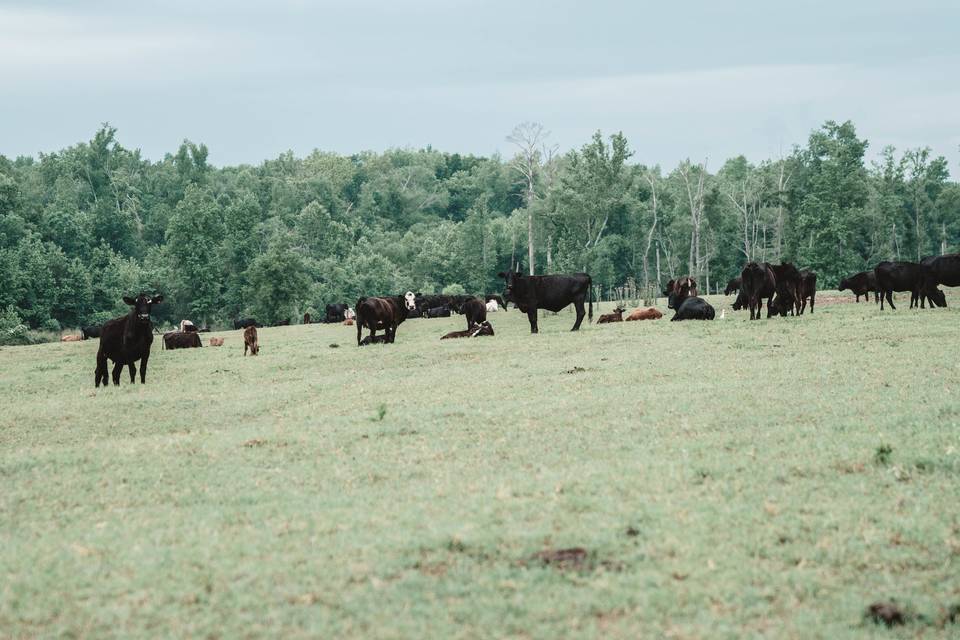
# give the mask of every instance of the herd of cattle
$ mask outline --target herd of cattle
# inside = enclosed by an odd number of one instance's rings
[[[572,330],[579,330],[584,317],[593,317],[592,279],[588,274],[530,276],[510,271],[497,274],[505,283],[504,295],[470,296],[425,295],[408,291],[403,295],[359,298],[354,309],[345,304],[328,304],[323,322],[356,325],[358,346],[394,342],[399,325],[409,318],[450,317],[451,313],[463,314],[468,328],[443,335],[441,339],[493,336],[494,332],[486,314],[507,308],[508,302],[527,315],[532,333],[538,333],[538,310],[558,312],[572,304],[577,315]],[[912,307],[947,306],[941,286],[960,287],[960,253],[927,258],[919,262],[881,262],[871,271],[860,272],[840,281],[839,290],[851,290],[857,298],[873,292],[882,309],[885,301],[895,310],[892,292],[910,292]],[[788,263],[749,262],[738,277],[728,282],[724,295],[737,294],[733,309],[749,309],[751,320],[760,319],[764,298],[767,304],[767,316],[803,315],[809,300],[811,314],[815,306],[817,275]],[[100,337],[96,361],[95,386],[108,385],[108,360],[113,362],[112,380],[118,386],[123,368],[128,366],[131,383],[135,382],[136,362],[140,362],[140,380],[144,383],[154,332],[150,314],[153,305],[161,303],[164,297],[141,294],[136,298],[122,298],[132,308],[128,314],[109,321],[99,327],[83,327],[82,338]],[[690,275],[669,281],[663,292],[674,314],[670,321],[715,319],[715,309],[698,294],[696,281]],[[185,319],[177,330],[162,334],[164,349],[202,347],[199,333],[204,331]],[[257,328],[261,326],[254,318],[235,319],[234,329],[243,329],[244,354],[258,355],[259,348]],[[635,309],[625,320],[660,319],[663,314],[654,307]],[[625,309],[618,306],[613,313],[601,315],[597,324],[624,321]],[[223,338],[210,338],[210,346],[222,346]],[[310,314],[304,314],[304,324],[311,324]],[[362,334],[365,327],[369,333],[365,339]]]

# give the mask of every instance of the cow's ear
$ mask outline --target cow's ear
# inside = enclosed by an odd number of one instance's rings
[[[123,300],[125,304],[127,304],[131,306],[134,306],[137,302],[132,298],[128,296],[123,296]]]
[[[163,295],[157,295],[151,299],[151,304],[158,304],[162,302],[164,298]]]

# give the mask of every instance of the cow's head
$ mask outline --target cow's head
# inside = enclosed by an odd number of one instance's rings
[[[506,272],[499,272],[497,275],[505,280],[504,298],[506,301],[515,302],[522,297],[526,287],[526,282],[520,271],[508,271]]]
[[[152,305],[161,303],[163,300],[163,295],[149,296],[144,293],[140,293],[135,299],[127,296],[123,296],[123,301],[132,307],[136,319],[141,323],[149,323],[151,310]]]
[[[403,297],[404,303],[407,310],[411,310],[416,309],[416,295],[411,291],[407,291]]]
[[[926,294],[934,304],[939,307],[946,307],[945,295],[942,289],[937,288],[934,286],[928,288]]]
[[[685,299],[691,296],[691,289],[695,286],[695,282],[691,278],[687,277],[679,280],[674,283],[672,291],[668,294],[668,308],[673,309],[678,309]]]
[[[838,286],[838,291],[842,291],[846,289],[851,289],[849,279],[846,278],[841,280]]]

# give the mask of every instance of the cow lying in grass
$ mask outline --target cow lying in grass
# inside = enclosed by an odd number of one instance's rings
[[[388,336],[385,334],[380,335],[369,335],[363,338],[358,344],[358,346],[367,346],[373,344],[389,344]]]
[[[701,298],[690,295],[691,290],[695,290],[695,285],[691,285],[692,280],[687,277],[686,282],[681,280],[669,297],[668,306],[676,311],[670,321],[695,320],[714,320],[715,312],[712,306]]]
[[[612,313],[607,314],[603,314],[598,318],[597,324],[619,322],[623,321],[622,313],[626,310],[621,307],[616,307]]]
[[[653,307],[647,308],[639,308],[633,311],[626,319],[626,321],[631,321],[654,320],[662,318],[663,314],[657,309]]]
[[[224,338],[211,337],[209,340],[209,346],[217,346],[215,347],[223,346],[224,342]]]
[[[446,339],[463,338],[485,336],[494,336],[494,331],[491,324],[487,321],[480,322],[482,323],[472,325],[468,330],[458,331],[451,332],[441,337],[441,340]]]
[[[163,347],[168,350],[188,348],[200,348],[202,345],[199,335],[196,331],[173,331],[163,334]]]

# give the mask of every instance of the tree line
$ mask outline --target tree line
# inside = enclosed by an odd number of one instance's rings
[[[596,133],[579,148],[560,154],[541,125],[525,122],[508,136],[512,157],[463,155],[426,148],[346,155],[316,151],[300,159],[289,152],[257,165],[211,166],[206,145],[186,141],[160,161],[150,161],[118,142],[116,129],[104,124],[89,141],[36,157],[0,158],[0,315],[3,322],[50,330],[98,323],[127,311],[120,298],[140,291],[163,292],[166,302],[155,310],[160,320],[191,319],[202,324],[225,325],[234,317],[253,316],[267,324],[323,309],[326,303],[352,301],[360,296],[413,290],[428,293],[485,293],[502,289],[496,272],[516,268],[532,273],[589,272],[601,295],[610,296],[623,289],[651,290],[669,278],[689,274],[713,292],[750,260],[789,261],[816,271],[825,288],[884,259],[916,260],[922,256],[956,250],[960,240],[960,185],[950,180],[947,161],[925,149],[883,149],[877,160],[866,163],[867,141],[859,138],[853,124],[828,121],[786,155],[755,164],[738,155],[713,168],[707,160],[686,160],[669,170],[630,162],[634,152],[624,135]]]

